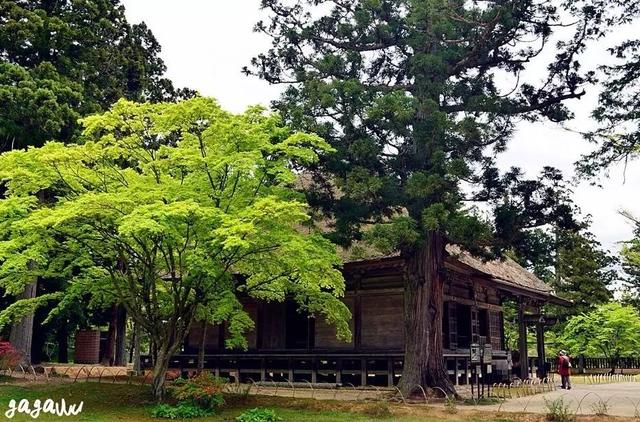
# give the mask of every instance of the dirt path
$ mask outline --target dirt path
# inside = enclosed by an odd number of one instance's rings
[[[477,409],[492,410],[510,412],[519,412],[548,413],[545,401],[554,400],[561,398],[569,407],[572,413],[585,414],[596,414],[598,410],[607,410],[603,413],[615,416],[621,416],[640,417],[640,383],[634,382],[626,383],[600,384],[595,385],[577,384],[570,390],[559,389],[555,391],[521,398],[509,399],[501,405],[489,406],[478,406]]]

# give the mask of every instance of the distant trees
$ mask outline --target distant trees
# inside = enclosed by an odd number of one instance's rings
[[[80,117],[105,110],[120,98],[142,101],[162,101],[192,95],[192,91],[175,89],[170,81],[164,77],[165,65],[159,56],[160,46],[145,24],[128,24],[123,7],[118,0],[60,0],[56,1],[38,0],[0,0],[0,104],[0,151],[34,145],[41,145],[44,141],[54,139],[61,141],[69,141],[79,128],[77,121]]]
[[[640,220],[627,211],[622,214],[631,222],[635,225],[634,234],[634,238],[625,242],[623,245],[621,253],[623,269],[627,276],[625,280],[626,288],[624,299],[627,303],[634,305],[640,311]]]
[[[494,242],[508,249],[511,256],[555,289],[558,294],[575,302],[571,308],[555,307],[550,311],[563,319],[592,309],[598,305],[609,301],[612,297],[613,282],[620,277],[615,266],[619,261],[602,247],[589,230],[590,222],[589,217],[584,217],[573,200],[571,186],[557,169],[546,167],[537,178],[525,178],[518,169],[513,169],[502,176],[487,182],[488,187],[480,194],[488,196],[492,205],[494,223],[496,230]]]
[[[240,115],[227,114],[210,98],[197,98],[177,103],[138,104],[121,100],[109,112],[84,119],[82,136],[74,144],[48,143],[40,148],[5,153],[0,158],[0,177],[8,186],[7,198],[0,200],[0,287],[17,292],[34,276],[56,274],[69,278],[64,292],[18,301],[0,313],[0,326],[46,300],[59,300],[57,311],[80,300],[90,303],[123,303],[133,321],[147,332],[155,346],[153,388],[155,396],[160,398],[170,357],[179,349],[194,319],[226,323],[228,347],[247,347],[243,334],[254,326],[238,299],[242,294],[268,301],[281,301],[291,296],[299,307],[336,325],[341,338],[349,338],[349,309],[338,299],[345,291],[335,247],[318,233],[304,234],[300,227],[309,219],[304,198],[292,188],[297,178],[292,169],[316,161],[318,152],[328,152],[329,146],[317,136],[291,132],[281,124],[280,118],[255,107]],[[44,191],[56,201],[41,201],[37,196]]]
[[[559,340],[563,347],[567,349],[572,355],[583,354],[590,356],[602,356],[611,360],[611,372],[614,373],[620,358],[628,356],[636,356],[640,354],[640,316],[637,310],[632,307],[622,305],[616,302],[611,302],[600,306],[588,313],[572,317],[567,324]]]

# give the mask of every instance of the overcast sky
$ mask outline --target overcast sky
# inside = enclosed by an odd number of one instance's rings
[[[133,23],[145,21],[162,45],[162,56],[168,68],[167,75],[179,87],[186,86],[197,90],[203,95],[216,97],[226,109],[240,111],[250,104],[269,104],[283,88],[270,86],[261,80],[244,76],[240,70],[256,54],[267,49],[270,41],[263,35],[253,33],[252,27],[261,17],[257,0],[214,1],[210,0],[123,0],[129,21]],[[624,209],[640,215],[640,199],[638,195],[640,184],[640,161],[628,165],[625,184],[622,168],[614,168],[601,189],[584,182],[577,185],[574,198],[583,211],[593,216],[592,230],[603,244],[616,253],[620,247],[617,242],[631,238],[632,228],[617,211]],[[499,162],[503,168],[519,166],[534,178],[544,165],[556,166],[569,177],[573,177],[573,163],[584,153],[590,151],[590,146],[578,134],[551,123],[521,123],[506,152],[500,157]],[[583,100],[569,103],[577,118],[565,125],[569,128],[583,130],[592,126],[589,114],[597,99],[597,88],[592,88]],[[606,56],[605,46],[625,36],[630,26],[603,41],[582,60],[587,67]],[[544,75],[545,56],[533,65],[529,75]]]

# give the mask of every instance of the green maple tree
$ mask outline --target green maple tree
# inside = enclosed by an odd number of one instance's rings
[[[42,147],[0,155],[0,178],[8,186],[7,198],[0,200],[0,286],[10,292],[18,292],[35,276],[69,277],[63,292],[18,301],[0,313],[0,326],[49,300],[60,301],[54,313],[87,297],[95,303],[123,303],[132,319],[147,332],[157,348],[152,378],[155,397],[162,397],[164,379],[171,356],[178,350],[195,318],[227,323],[227,347],[247,347],[243,334],[254,325],[239,301],[241,295],[268,301],[282,301],[291,296],[301,308],[336,325],[341,338],[349,338],[349,310],[338,298],[344,294],[344,281],[339,270],[340,261],[334,246],[318,233],[303,234],[300,228],[309,218],[304,198],[293,189],[296,167],[316,161],[318,152],[331,150],[318,136],[291,132],[281,124],[280,118],[255,107],[238,116],[222,111],[213,99],[197,98],[177,103],[141,104],[120,100],[110,111],[84,119],[82,136],[74,144],[48,143]]]

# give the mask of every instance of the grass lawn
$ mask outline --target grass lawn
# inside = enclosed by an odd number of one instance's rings
[[[464,409],[462,405],[456,414],[447,413],[442,407],[413,406],[393,404],[337,401],[258,396],[240,397],[229,396],[228,404],[220,415],[194,420],[199,421],[232,421],[245,410],[257,407],[268,407],[274,409],[283,421],[308,422],[357,422],[370,421],[431,422],[439,421],[456,422],[478,422],[483,421],[506,422],[540,422],[544,420],[544,415],[532,415],[498,414]],[[77,383],[16,385],[15,383],[0,384],[0,420],[6,420],[5,413],[8,409],[10,400],[28,399],[32,403],[37,399],[43,401],[49,398],[59,401],[63,398],[69,404],[84,402],[83,413],[72,417],[61,417],[43,414],[35,420],[24,414],[17,414],[12,420],[19,421],[61,421],[66,420],[89,421],[163,421],[150,416],[153,403],[148,388],[132,385],[87,383]],[[380,409],[391,411],[385,417],[378,416]]]

